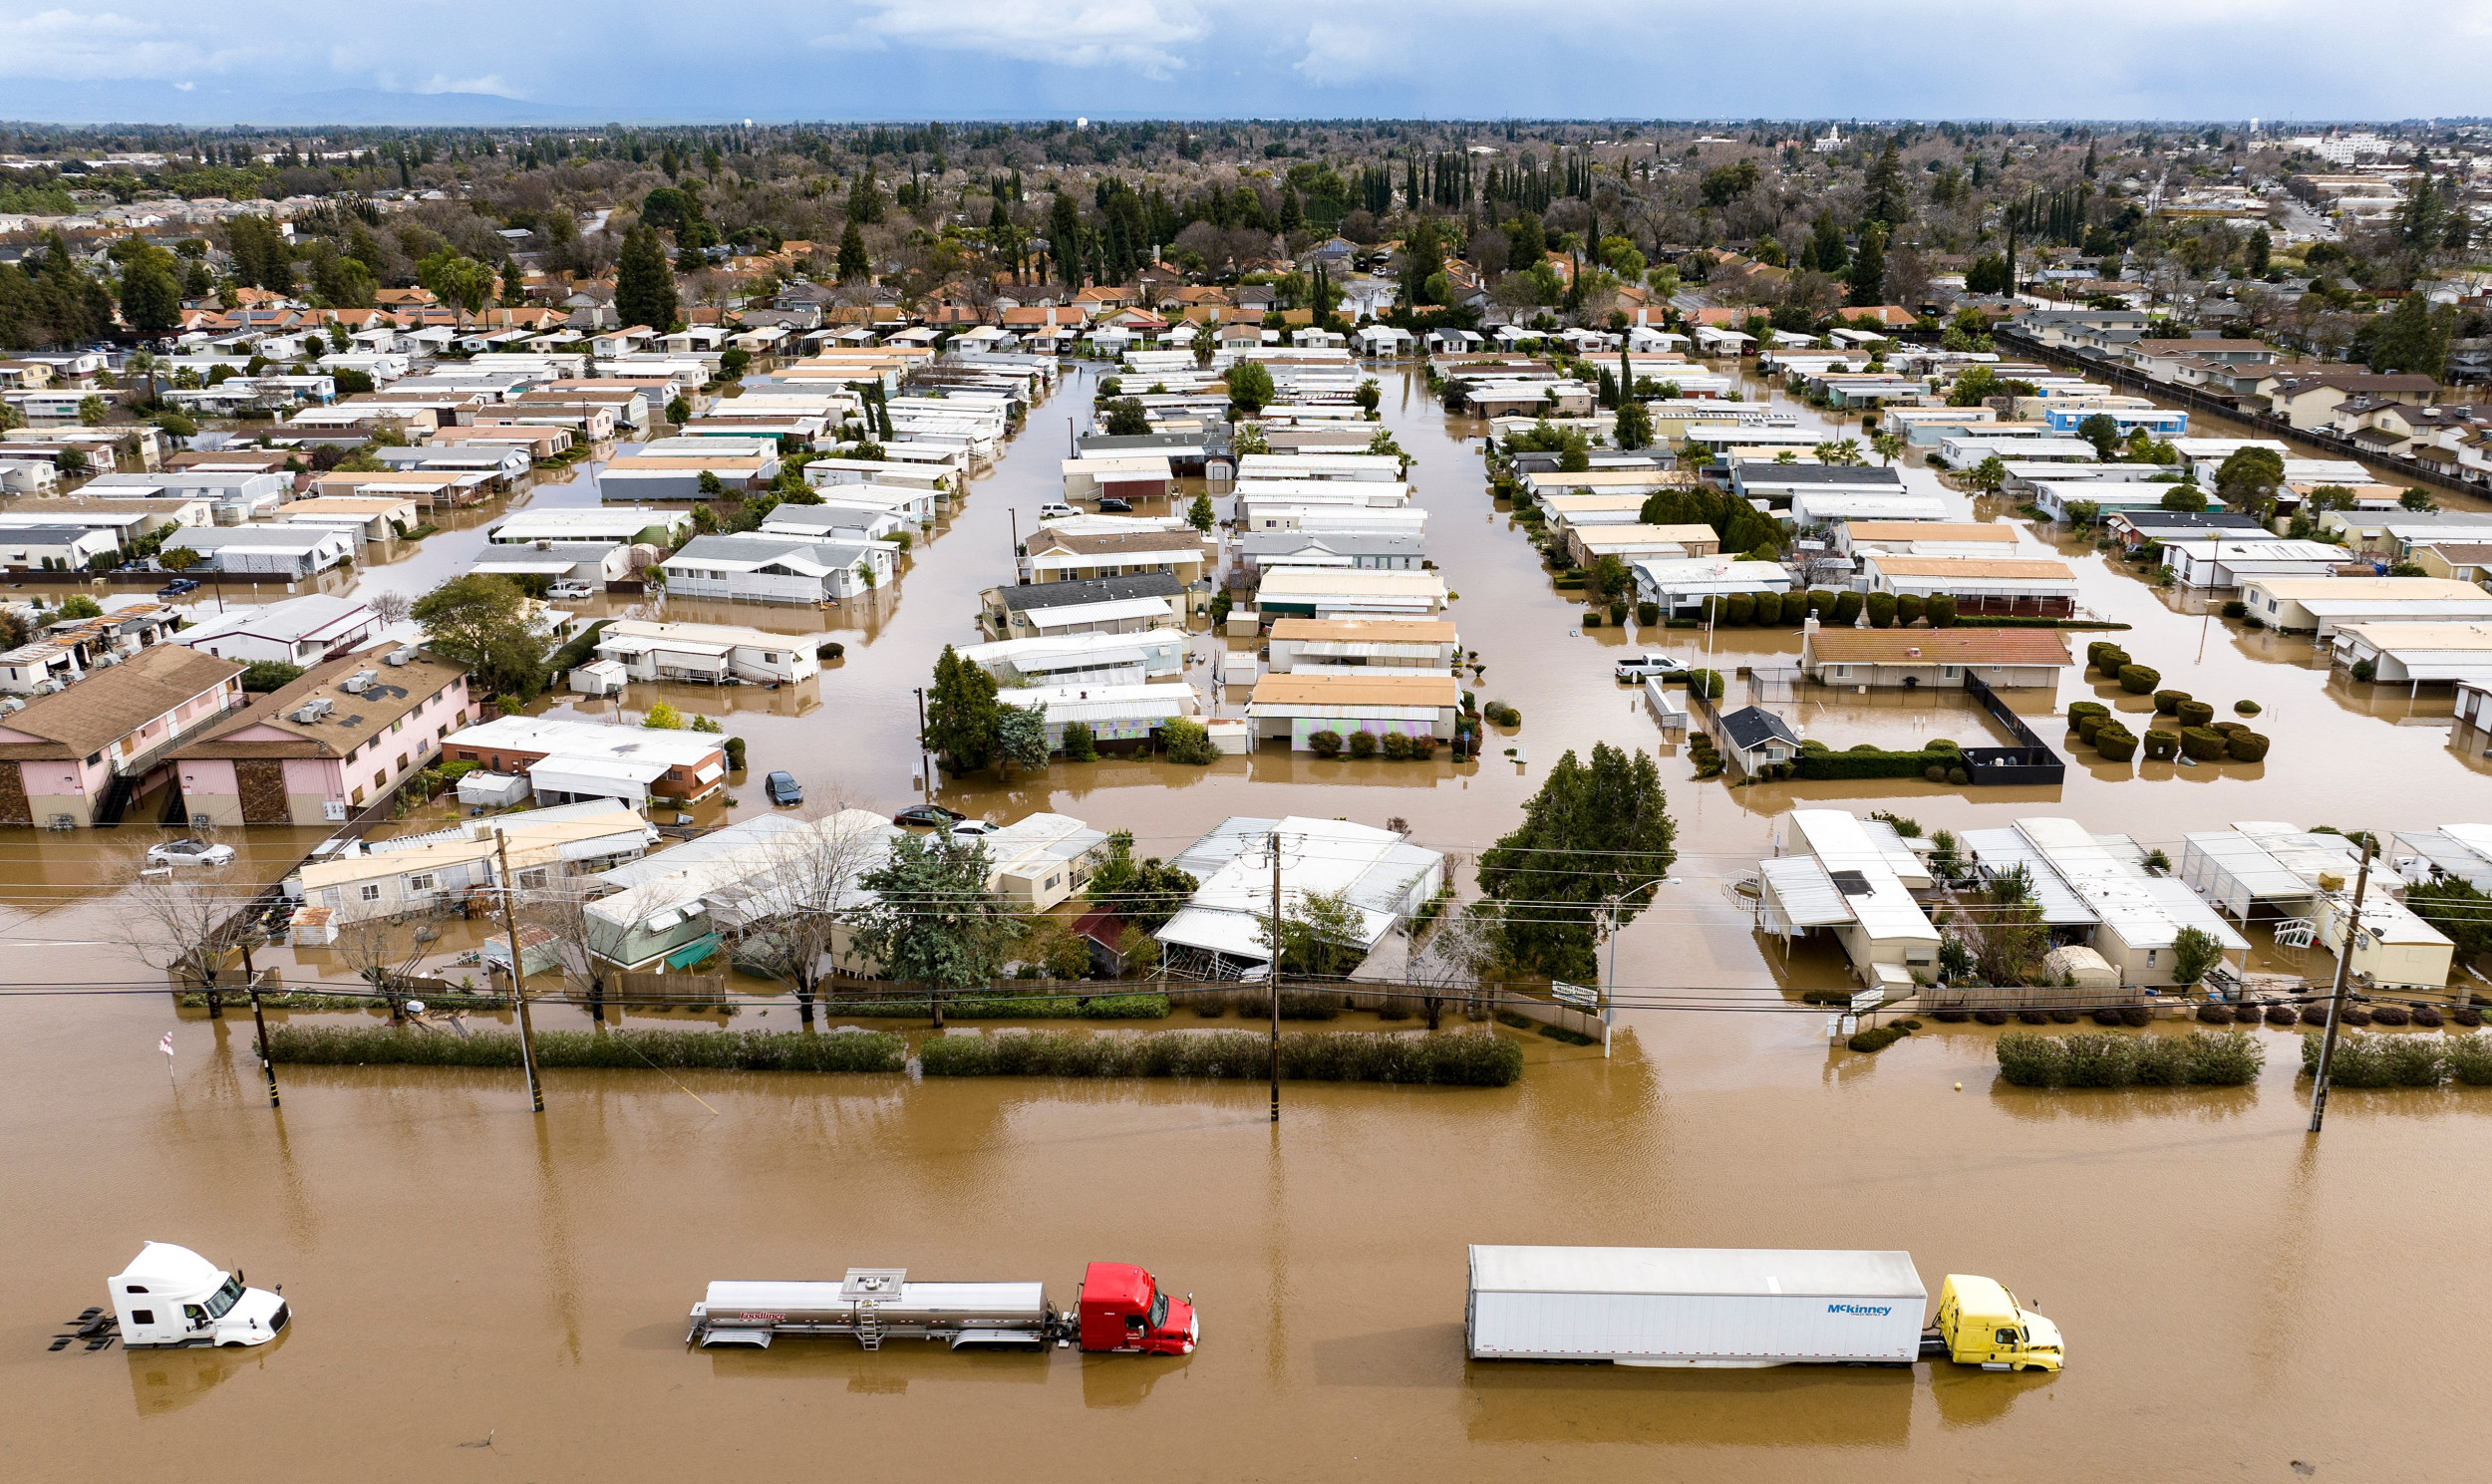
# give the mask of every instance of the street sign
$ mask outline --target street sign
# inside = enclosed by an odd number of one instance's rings
[[[1598,1009],[1600,997],[1598,989],[1552,981],[1552,996],[1562,1004],[1585,1010]]]
[[[1830,1015],[1826,1018],[1825,1035],[1829,1040],[1840,1039],[1842,1035],[1841,1025],[1845,1017],[1838,1015]]]
[[[1854,1015],[1879,1009],[1884,1003],[1884,991],[1873,988],[1856,992],[1851,1000],[1851,1010]]]

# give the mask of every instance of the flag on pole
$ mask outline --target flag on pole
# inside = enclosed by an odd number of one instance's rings
[[[159,1043],[159,1048],[169,1059],[175,1055],[172,1033],[168,1031],[163,1036]]]

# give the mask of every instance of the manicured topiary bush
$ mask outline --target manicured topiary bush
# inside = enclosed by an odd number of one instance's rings
[[[1583,614],[1580,621],[1580,626],[1586,630],[1602,627],[1604,623],[1603,613],[1597,609],[1586,609]]]
[[[2135,756],[2140,741],[2125,729],[2113,724],[2097,730],[2092,740],[2097,750],[2107,761],[2124,762]]]
[[[2248,762],[2262,761],[2269,749],[2271,740],[2262,735],[2245,731],[2231,735],[2228,744],[2228,753],[2233,760]]]
[[[2452,1009],[2448,1014],[2451,1021],[2458,1026],[2471,1029],[2480,1027],[2485,1019],[2480,1010],[2470,1006],[2460,1006]]]
[[[2268,1019],[2269,1013],[2267,1008],[2251,1004],[2244,1004],[2234,1007],[2234,1019],[2238,1024],[2254,1025]]]
[[[1756,597],[1747,593],[1737,593],[1729,596],[1724,605],[1724,622],[1734,626],[1752,625],[1756,617]]]
[[[1965,1024],[1971,1017],[1971,1013],[1958,1009],[1931,1011],[1933,1019],[1944,1024]]]
[[[2157,690],[2153,696],[2155,714],[2162,716],[2175,716],[2180,705],[2192,699],[2187,692],[2175,689]]]
[[[2343,1025],[2367,1028],[2374,1023],[2372,1013],[2365,1007],[2348,1004],[2341,1013],[2340,1020]]]
[[[1381,750],[1387,760],[1407,760],[1411,754],[1411,741],[1406,734],[1397,732],[1386,734],[1381,740]]]
[[[1969,785],[1971,781],[1968,769],[1961,767],[1952,767],[1947,772],[1945,782],[1955,786],[1964,786]]]
[[[2181,740],[2178,733],[2161,729],[2149,729],[2144,735],[2142,743],[2145,756],[2148,760],[2170,761],[2178,755]]]
[[[1636,609],[1637,621],[1641,626],[1652,627],[1661,623],[1660,605],[1656,602],[1646,601],[1637,603]]]
[[[2078,1012],[2068,1009],[2061,1008],[2048,1011],[2048,1018],[2053,1024],[2070,1025],[2079,1023],[2081,1018]]]
[[[1984,1026],[2004,1026],[2008,1020],[2008,1012],[1997,1010],[1984,1010],[1975,1013],[1974,1019]]]
[[[1905,594],[1898,597],[1896,615],[1898,624],[1908,627],[1921,621],[1926,613],[1926,601],[1923,596],[1916,594]]]
[[[2099,668],[2105,655],[2119,652],[2119,645],[2113,640],[2097,640],[2088,643],[2086,650],[2086,668],[2090,670]]]
[[[2410,1024],[2411,1017],[2406,1008],[2398,1005],[2384,1004],[2376,1007],[2371,1011],[2375,1024],[2383,1026],[2404,1026]]]
[[[2298,1018],[2303,1025],[2325,1026],[2328,1016],[2328,1006],[2322,1003],[2304,1005],[2300,1008]]]
[[[2151,1012],[2143,1006],[2124,1007],[2120,1012],[2121,1023],[2130,1028],[2142,1028],[2151,1023]]]
[[[2070,731],[2077,731],[2081,722],[2088,717],[2107,718],[2110,714],[2110,709],[2101,703],[2091,702],[2077,702],[2070,705],[2066,714]]]
[[[2035,1010],[2024,1010],[2017,1013],[2017,1018],[2022,1025],[2039,1026],[2049,1024],[2050,1018],[2047,1013]]]
[[[2214,710],[2212,704],[2186,699],[2175,709],[2174,716],[2183,729],[2206,727],[2213,720]]]
[[[1941,629],[1952,628],[1958,621],[1958,601],[1952,594],[1937,594],[1929,599],[1926,611],[1926,618],[1931,627]]]
[[[2277,1006],[2269,1009],[2266,1014],[2267,1024],[2274,1026],[2292,1026],[2299,1018],[2310,1024],[2324,1023],[2324,1012],[2321,1016],[2320,1022],[2310,1022],[2308,1018],[2312,1012],[2307,1008],[2298,1015],[2293,1008],[2285,1006]]]
[[[1924,769],[1925,780],[1934,783],[1945,783],[1947,772],[1945,767],[1937,764],[1931,764]]]
[[[1897,608],[1897,596],[1887,592],[1873,592],[1866,597],[1865,606],[1871,626],[1877,629],[1884,629],[1894,626]]]
[[[2136,695],[2145,695],[2154,691],[2160,682],[2160,674],[2151,668],[2130,663],[2121,667],[2116,677],[2123,691]]]
[[[1485,720],[1491,724],[1503,727],[1519,726],[1521,719],[1519,711],[1510,705],[1501,701],[1490,701],[1480,711]],[[1720,694],[1715,690],[1714,695]]]
[[[2247,699],[2234,702],[2233,710],[2238,716],[2246,718],[2258,716],[2263,710],[2261,705],[2254,701]]]
[[[1851,1050],[1863,1052],[1876,1052],[1909,1035],[1909,1031],[1897,1024],[1858,1032],[1845,1042]]]
[[[2427,1029],[2440,1029],[2445,1023],[2445,1019],[2441,1011],[2434,1007],[2425,1005],[2413,1007],[2410,1012],[2412,1023],[2417,1027]]]
[[[2213,1025],[2232,1025],[2234,1018],[2231,1006],[2210,1003],[2199,1007],[2195,1016],[2201,1023]]]
[[[1855,625],[1863,609],[1864,596],[1856,590],[1845,589],[1836,595],[1830,615],[1824,621],[1834,627],[1851,627]]]
[[[2131,656],[2114,645],[2106,647],[2095,660],[2094,667],[2103,680],[2116,681],[2122,668],[2132,664]]]
[[[2122,1024],[2121,1013],[2117,1008],[2100,1008],[2091,1012],[2091,1019],[2098,1025],[2106,1027],[2117,1027]]]
[[[2201,727],[2189,727],[2181,732],[2181,746],[2185,756],[2204,762],[2219,759],[2227,754],[2228,741],[2223,734]]]

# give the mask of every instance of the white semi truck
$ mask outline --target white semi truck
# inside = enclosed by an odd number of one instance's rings
[[[1908,1253],[1891,1251],[1604,1248],[1472,1246],[1465,1329],[1471,1358],[1606,1361],[1625,1365],[1738,1368],[1800,1363],[1903,1364],[1937,1356],[1994,1369],[2059,1370],[2064,1353],[2057,1328],[1993,1280],[1963,1274],[1946,1277],[1934,1325],[1923,1327],[1928,1294]]]
[[[251,1346],[273,1340],[290,1323],[289,1307],[277,1293],[245,1287],[240,1272],[227,1274],[188,1248],[150,1241],[125,1271],[108,1282],[122,1342],[129,1348],[168,1346]]]
[[[725,1346],[767,1347],[779,1336],[852,1337],[865,1350],[879,1350],[887,1340],[928,1340],[959,1348],[1028,1348],[1077,1343],[1085,1351],[1179,1355],[1190,1353],[1199,1339],[1199,1322],[1189,1295],[1181,1301],[1158,1289],[1153,1274],[1133,1264],[1090,1263],[1070,1312],[1057,1310],[1040,1282],[932,1282],[909,1279],[904,1268],[850,1268],[842,1281],[713,1282],[692,1311],[687,1342],[706,1348]]]

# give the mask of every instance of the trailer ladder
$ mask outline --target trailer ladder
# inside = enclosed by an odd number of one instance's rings
[[[860,1306],[855,1326],[855,1332],[863,1350],[878,1351],[883,1336],[877,1308],[869,1302]]]

